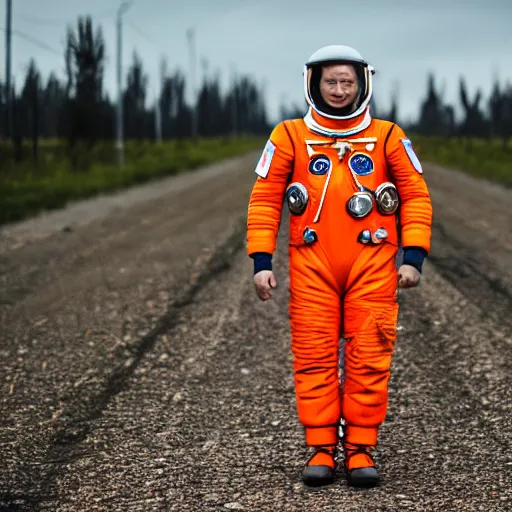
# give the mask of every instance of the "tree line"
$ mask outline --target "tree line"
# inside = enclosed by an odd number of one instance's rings
[[[117,98],[112,99],[104,89],[104,79],[106,48],[101,26],[94,28],[91,17],[79,17],[76,27],[68,27],[64,57],[66,74],[65,81],[61,81],[53,72],[44,83],[34,59],[30,62],[23,84],[19,90],[13,86],[9,111],[7,106],[5,85],[0,83],[0,116],[6,121],[1,124],[3,138],[11,137],[18,146],[23,139],[32,138],[35,154],[39,138],[64,138],[72,148],[78,140],[93,144],[99,140],[116,138],[116,120]],[[241,76],[232,82],[226,93],[222,94],[219,76],[205,76],[195,98],[195,108],[186,102],[186,79],[181,71],[168,72],[166,62],[162,62],[162,77],[159,97],[152,102],[148,93],[148,79],[141,58],[134,52],[122,93],[124,118],[123,129],[126,139],[177,139],[191,137],[194,133],[203,137],[239,134],[268,134],[271,128],[266,109],[263,91],[250,76]],[[461,120],[456,120],[455,107],[443,101],[443,92],[436,86],[434,74],[429,74],[426,94],[419,106],[418,120],[406,128],[420,134],[436,136],[487,137],[498,137],[506,141],[512,137],[512,85],[495,82],[490,97],[485,100],[480,89],[471,97],[463,77],[459,82],[459,94],[463,115]],[[399,122],[399,99],[394,93],[389,111],[384,111],[372,104],[373,116]],[[280,113],[281,119],[304,116],[305,108],[282,105]]]
[[[94,144],[97,140],[116,139],[117,98],[110,98],[104,87],[106,47],[101,25],[95,28],[90,17],[79,17],[76,27],[67,28],[65,52],[65,80],[60,80],[53,71],[44,82],[35,60],[30,60],[24,82],[19,89],[13,83],[9,110],[7,106],[5,84],[0,83],[0,109],[2,138],[12,138],[15,143],[31,137],[36,148],[38,138],[64,138],[72,146],[78,141]],[[195,98],[196,110],[186,102],[186,78],[180,70],[169,72],[166,61],[162,61],[162,75],[160,94],[156,99],[149,97],[148,78],[142,60],[135,51],[128,70],[122,94],[125,139],[177,139],[190,137],[194,134],[203,137],[237,134],[262,134],[268,132],[269,126],[262,88],[249,76],[240,76],[233,80],[226,93],[222,94],[219,76],[204,76]]]
[[[463,115],[460,121],[456,120],[454,107],[444,102],[442,91],[436,86],[434,74],[430,74],[428,78],[426,98],[421,103],[418,121],[413,127],[418,133],[435,136],[455,136],[467,138],[477,137],[482,138],[501,138],[506,146],[512,137],[512,85],[508,83],[502,85],[496,77],[489,97],[485,99],[480,88],[471,97],[464,78],[459,78],[459,100]]]
[[[455,113],[455,106],[445,102],[443,98],[443,91],[436,86],[434,73],[430,73],[427,80],[427,91],[425,97],[420,102],[417,120],[411,123],[401,123],[407,130],[421,135],[432,136],[471,138],[500,138],[506,146],[512,137],[512,85],[508,82],[503,86],[496,77],[489,97],[485,99],[479,88],[471,98],[464,78],[460,76],[458,85],[459,93],[459,100],[462,113],[461,119],[457,120]],[[399,104],[398,95],[392,94],[390,110],[385,110],[378,107],[372,98],[371,108],[373,117],[399,122]],[[303,115],[305,107],[301,109],[296,104],[290,107],[282,106],[280,114],[282,118],[289,119]]]

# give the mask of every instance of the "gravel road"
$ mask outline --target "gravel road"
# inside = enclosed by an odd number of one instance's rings
[[[109,197],[89,200],[0,230],[0,455],[0,510],[10,511],[276,511],[512,511],[512,191],[433,165],[424,165],[434,204],[434,244],[419,289],[401,292],[399,336],[391,380],[389,413],[381,432],[378,457],[383,479],[380,488],[360,491],[348,488],[341,474],[334,486],[311,492],[300,483],[300,472],[307,453],[296,417],[288,320],[287,225],[284,219],[274,262],[279,285],[271,302],[261,303],[252,289],[252,263],[245,254],[245,223],[247,203],[255,176],[252,171],[260,154],[251,154]]]

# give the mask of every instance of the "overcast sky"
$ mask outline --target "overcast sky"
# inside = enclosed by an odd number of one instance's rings
[[[376,68],[375,87],[377,106],[389,107],[390,94],[396,83],[399,88],[399,114],[403,120],[417,117],[419,100],[425,95],[427,74],[432,69],[445,89],[445,100],[458,103],[458,77],[464,75],[472,96],[478,87],[488,94],[495,73],[503,82],[512,80],[512,0],[312,0],[133,0],[133,4],[125,14],[123,64],[126,71],[135,48],[141,56],[150,79],[151,95],[157,92],[161,56],[166,55],[171,70],[179,68],[188,74],[190,69],[189,49],[186,32],[189,27],[195,27],[198,83],[202,75],[202,62],[207,61],[209,72],[220,72],[224,86],[228,84],[233,71],[250,74],[264,87],[271,117],[277,115],[280,101],[303,103],[302,68],[307,58],[318,48],[330,44],[345,44],[355,47]],[[106,41],[108,61],[106,68],[105,84],[110,93],[115,94],[116,44],[115,13],[120,0],[13,0],[13,50],[13,71],[17,85],[22,82],[29,59],[34,56],[45,78],[52,70],[64,77],[64,44],[67,24],[74,23],[79,15],[90,14],[102,27]],[[5,77],[5,33],[3,30],[0,45],[0,77]],[[0,0],[0,27],[5,28],[5,0]]]

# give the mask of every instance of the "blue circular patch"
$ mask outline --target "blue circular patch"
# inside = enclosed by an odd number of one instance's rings
[[[315,175],[322,175],[326,174],[329,170],[331,166],[331,161],[327,156],[323,155],[318,155],[311,159],[308,168],[311,173]]]
[[[349,165],[353,172],[359,176],[363,176],[371,174],[374,170],[374,164],[370,156],[362,153],[355,153],[349,160]]]

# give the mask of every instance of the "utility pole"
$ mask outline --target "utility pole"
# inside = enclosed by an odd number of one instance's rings
[[[123,113],[123,102],[122,79],[122,16],[127,11],[131,4],[131,2],[124,0],[120,5],[117,12],[117,97],[117,140],[118,162],[121,169],[124,165],[124,139],[123,126],[124,122]]]
[[[232,116],[233,136],[237,138],[238,132],[238,82],[236,68],[234,64],[232,64],[232,113],[231,111]]]
[[[190,27],[187,31],[187,35],[189,43],[190,58],[191,74],[192,102],[192,137],[194,140],[197,136],[198,112],[196,83],[195,82],[196,66],[195,43],[195,29]]]
[[[155,92],[155,125],[156,141],[161,143],[162,139],[162,127],[161,110],[160,99],[159,95]]]
[[[5,125],[5,136],[6,140],[13,135],[12,125],[13,127],[12,110],[12,89],[11,85],[12,81],[11,74],[11,56],[12,26],[12,0],[6,0],[6,36],[5,45],[6,51],[5,74],[5,88],[6,102]]]
[[[161,103],[162,99],[162,95],[164,87],[164,83],[167,75],[167,65],[164,55],[160,62],[160,71],[159,90],[157,91],[156,110],[157,117],[156,118],[156,125],[157,139],[160,143],[163,138],[163,124]]]
[[[162,97],[164,89],[164,86],[167,74],[167,64],[164,56],[162,56],[160,63],[160,81],[159,79],[160,86],[157,95],[155,111],[156,116],[155,120],[156,124],[156,136],[158,141],[161,142],[164,136],[163,131],[162,101]],[[165,114],[168,115],[168,113]]]

